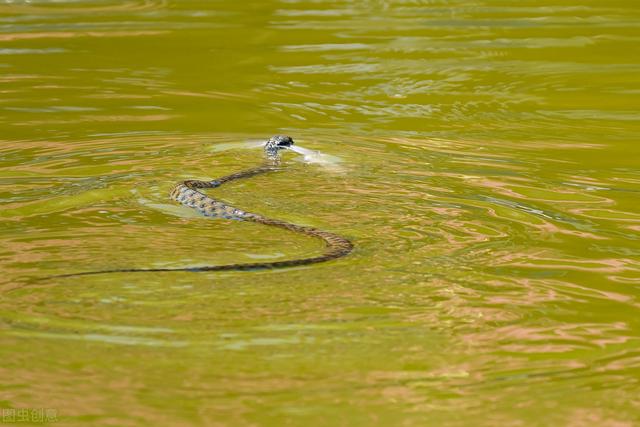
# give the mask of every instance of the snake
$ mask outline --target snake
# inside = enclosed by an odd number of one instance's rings
[[[173,200],[198,212],[207,217],[219,218],[252,222],[287,230],[323,240],[326,245],[322,254],[310,257],[278,261],[247,263],[240,263],[191,267],[161,268],[123,268],[107,270],[89,271],[49,276],[49,278],[58,278],[112,273],[187,272],[242,271],[264,270],[309,265],[337,259],[345,256],[353,251],[354,246],[350,240],[339,235],[312,227],[299,225],[282,220],[269,218],[262,215],[241,210],[209,196],[201,190],[213,189],[230,182],[251,177],[278,170],[280,161],[279,151],[292,148],[294,142],[291,137],[284,135],[275,135],[267,140],[264,146],[264,150],[267,160],[263,165],[228,175],[208,181],[190,179],[181,182],[174,187],[169,196]]]

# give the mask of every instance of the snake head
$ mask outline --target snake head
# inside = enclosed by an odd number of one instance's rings
[[[269,155],[276,155],[279,150],[284,149],[290,147],[295,143],[291,137],[284,135],[275,135],[269,139],[266,143],[264,147],[265,152]]]

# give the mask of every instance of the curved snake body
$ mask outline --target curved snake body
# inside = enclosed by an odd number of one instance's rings
[[[278,161],[277,151],[294,143],[291,138],[278,135],[270,139],[265,147],[267,154],[271,160],[271,164],[235,173],[212,181],[187,180],[180,183],[169,193],[172,199],[199,212],[205,216],[254,222],[284,229],[324,240],[326,248],[323,254],[312,257],[280,261],[252,263],[243,263],[195,267],[173,268],[131,268],[95,271],[66,274],[51,277],[65,277],[124,272],[166,272],[187,271],[194,272],[217,271],[238,271],[270,269],[305,265],[323,262],[339,258],[349,254],[353,249],[353,244],[347,239],[336,234],[306,226],[301,226],[280,220],[268,218],[258,214],[243,211],[208,196],[199,190],[216,188],[228,182],[257,175],[276,170]]]

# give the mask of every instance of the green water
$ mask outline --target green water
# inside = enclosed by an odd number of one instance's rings
[[[640,9],[636,0],[526,1],[472,0],[395,1],[297,0],[247,1],[107,0],[47,1],[1,0],[0,9],[0,409],[45,408],[56,411],[58,425],[81,426],[472,426],[629,426],[640,423],[640,31]],[[345,259],[307,267],[261,272],[119,274],[32,281],[42,276],[114,268],[177,267],[289,259],[321,253],[322,242],[258,224],[202,218],[167,199],[172,185],[185,178],[209,179],[259,165],[263,154],[249,142],[280,133],[291,135],[301,146],[330,155],[331,163],[308,163],[293,153],[285,153],[281,172],[231,183],[210,192],[239,208],[345,235],[355,243],[355,252]]]

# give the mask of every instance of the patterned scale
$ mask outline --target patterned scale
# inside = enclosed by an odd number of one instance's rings
[[[186,206],[196,210],[205,216],[209,217],[240,220],[244,220],[247,213],[209,197],[193,188],[193,182],[211,185],[206,186],[202,185],[196,188],[215,188],[221,184],[217,181],[208,182],[200,181],[187,181],[176,186],[170,194],[170,198]]]

